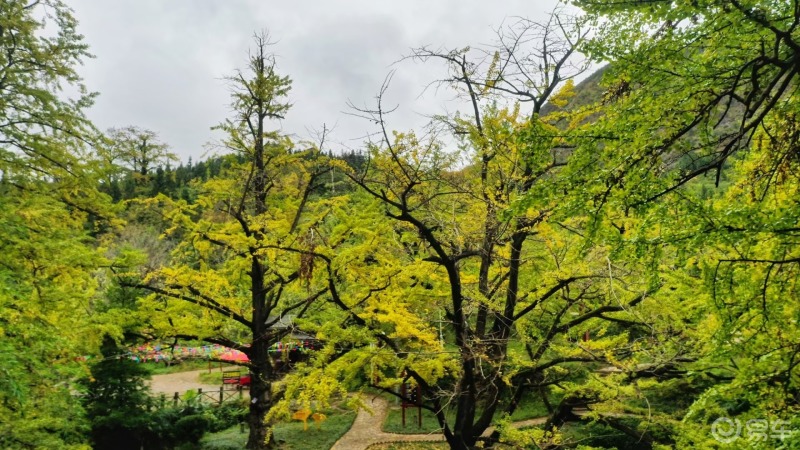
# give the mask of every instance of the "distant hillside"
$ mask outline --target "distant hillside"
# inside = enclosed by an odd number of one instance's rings
[[[604,65],[575,86],[575,96],[571,98],[565,107],[566,111],[582,107],[601,100],[605,91],[599,84],[610,65]],[[559,108],[551,103],[547,103],[542,107],[541,114],[543,116],[558,110]]]
[[[708,124],[703,122],[680,138],[669,153],[662,155],[662,160],[668,167],[687,173],[695,170],[708,162],[709,154],[717,150],[701,143],[703,132],[699,128]],[[542,116],[561,110],[570,111],[595,103],[602,102],[608,91],[608,86],[601,86],[602,80],[611,67],[608,63],[596,71],[576,85],[574,89],[575,94],[562,109],[549,103],[542,108]],[[712,113],[718,118],[725,114],[721,120],[708,121],[715,124],[711,136],[720,136],[733,132],[739,127],[744,111],[743,105],[734,101],[726,111],[723,104]],[[689,185],[696,185],[704,192],[710,193],[718,187],[724,191],[728,184],[727,171],[723,170],[721,174],[720,185],[716,187],[717,183],[716,177],[709,174],[697,178]],[[728,167],[734,159],[728,159],[723,167]],[[590,121],[596,119],[600,113],[588,117]],[[681,144],[692,144],[681,149]],[[631,86],[629,90],[635,90],[636,86]],[[614,107],[614,103],[609,103],[609,107]],[[707,135],[705,141],[710,142]]]

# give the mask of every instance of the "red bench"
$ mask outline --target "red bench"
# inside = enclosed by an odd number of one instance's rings
[[[227,384],[239,386],[249,386],[251,382],[251,377],[249,374],[243,375],[238,371],[224,371],[222,377],[222,381],[223,385]]]

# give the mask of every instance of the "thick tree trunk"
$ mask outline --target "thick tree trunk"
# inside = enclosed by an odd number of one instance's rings
[[[250,388],[250,400],[248,422],[250,432],[246,448],[250,450],[261,450],[274,448],[272,435],[268,435],[268,425],[265,420],[266,416],[272,405],[271,377],[272,369],[268,351],[271,344],[270,340],[265,338],[267,334],[266,323],[271,309],[267,303],[267,298],[264,283],[264,267],[256,254],[252,255],[250,278],[251,276],[252,314],[251,330],[252,334],[252,343],[249,351],[251,383]]]
[[[267,303],[267,297],[264,284],[264,266],[255,253],[251,254],[251,272],[252,320],[251,324],[252,342],[249,351],[251,381],[250,390],[250,400],[248,421],[250,432],[246,448],[250,450],[261,450],[274,448],[272,435],[268,435],[268,425],[265,420],[266,416],[272,405],[271,379],[272,369],[268,353],[271,342],[267,337],[266,323],[271,309]]]
[[[250,358],[252,363],[251,371],[250,400],[248,422],[250,432],[246,448],[250,450],[261,450],[274,448],[274,438],[267,435],[268,427],[265,418],[272,405],[271,366],[268,356],[268,343],[255,343],[251,348]]]
[[[460,434],[454,434],[447,438],[446,438],[448,445],[451,450],[473,450],[475,447],[473,442],[471,446]]]

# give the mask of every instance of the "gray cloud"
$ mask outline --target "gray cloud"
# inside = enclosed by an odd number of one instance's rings
[[[418,99],[426,84],[444,74],[444,67],[435,64],[395,63],[413,47],[424,45],[450,48],[492,42],[495,28],[510,16],[541,17],[556,4],[555,0],[534,3],[529,0],[503,0],[489,3],[472,0],[407,1],[403,2],[352,0],[335,2],[314,0],[291,2],[269,2],[261,0],[109,0],[70,0],[81,29],[96,58],[86,62],[81,71],[89,88],[101,94],[89,115],[99,127],[135,125],[155,130],[184,159],[202,157],[204,144],[217,138],[209,129],[228,115],[228,89],[222,78],[244,65],[253,32],[267,28],[273,37],[280,70],[295,80],[291,96],[294,108],[279,127],[301,138],[309,137],[308,129],[337,124],[334,140],[357,147],[360,137],[373,130],[370,124],[343,114],[348,99],[356,104],[370,104],[389,70],[396,71],[387,100],[401,105],[390,122],[394,128],[405,129],[424,124],[423,115],[442,111],[450,95],[429,91]]]

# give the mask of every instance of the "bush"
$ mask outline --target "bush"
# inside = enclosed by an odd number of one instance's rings
[[[206,431],[212,431],[215,427],[216,419],[212,414],[206,412],[198,414],[194,414],[181,417],[174,423],[173,432],[175,437],[176,443],[184,443],[186,442],[195,444],[198,443]]]
[[[229,428],[240,423],[245,422],[249,412],[247,400],[239,399],[235,401],[229,401],[212,407],[212,412],[217,420],[216,428],[212,431],[217,431]]]

